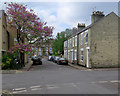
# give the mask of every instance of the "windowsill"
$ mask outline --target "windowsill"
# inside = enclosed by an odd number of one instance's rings
[[[80,61],[83,63],[83,60]]]

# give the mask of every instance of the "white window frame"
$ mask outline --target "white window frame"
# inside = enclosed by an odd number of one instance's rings
[[[39,51],[39,55],[41,55],[41,51]]]
[[[75,46],[77,46],[77,36],[75,36]]]
[[[81,45],[83,45],[83,33],[81,33]]]
[[[41,51],[41,48],[39,46],[39,51]]]
[[[88,44],[88,30],[86,30],[85,33],[84,38],[85,36],[85,44]],[[87,41],[86,43],[86,39],[87,37]]]
[[[70,52],[72,52],[71,57],[72,55],[72,62],[73,60],[73,50]]]
[[[66,40],[64,43],[64,47],[66,47]]]
[[[74,53],[74,60],[77,60],[77,50],[75,50]]]
[[[73,39],[70,39],[70,48],[71,46],[71,42],[72,44],[71,40]]]
[[[74,36],[73,38],[73,48],[74,46]]]
[[[68,59],[70,59],[70,50],[68,50]]]
[[[81,61],[82,63],[83,61],[84,60],[83,55],[83,54],[80,54],[81,58],[80,57]],[[81,48],[81,53],[83,53],[83,48]],[[82,61],[82,57],[83,59]]]
[[[69,39],[68,41],[68,49],[69,47]]]

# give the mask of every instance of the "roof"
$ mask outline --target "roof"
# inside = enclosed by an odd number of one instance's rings
[[[80,31],[79,31],[68,38],[67,40],[70,39],[70,38],[80,34],[81,33],[95,25],[96,23],[100,21],[104,18],[111,14],[115,14],[118,18],[120,16],[117,15],[113,12],[112,12],[108,14],[101,19],[96,21],[96,22],[93,23],[89,25]]]

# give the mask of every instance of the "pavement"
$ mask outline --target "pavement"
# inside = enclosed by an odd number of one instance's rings
[[[73,64],[69,63],[68,64],[68,65],[75,68],[80,70],[93,71],[100,71],[107,70],[105,71],[110,70],[120,70],[120,68],[94,68],[90,69],[83,66]]]
[[[0,73],[5,74],[12,74],[21,73],[25,71],[29,71],[32,65],[32,62],[30,58],[29,59],[29,63],[26,64],[24,68],[17,70],[4,70],[0,71]],[[67,64],[72,67],[80,70],[82,70],[86,71],[84,70],[89,71],[94,71],[92,70],[96,71],[109,70],[119,70],[120,68],[99,68],[97,69],[93,68],[95,69],[90,69],[83,66],[73,64],[69,63]],[[44,59],[46,59],[45,57]]]

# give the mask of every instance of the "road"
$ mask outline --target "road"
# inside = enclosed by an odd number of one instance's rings
[[[118,71],[116,70],[102,70],[96,71],[84,70],[76,69],[67,65],[58,65],[55,63],[48,61],[45,59],[43,59],[43,65],[35,65],[31,67],[30,71],[14,74],[3,74],[2,77],[2,89],[10,92],[13,94],[118,94]]]

